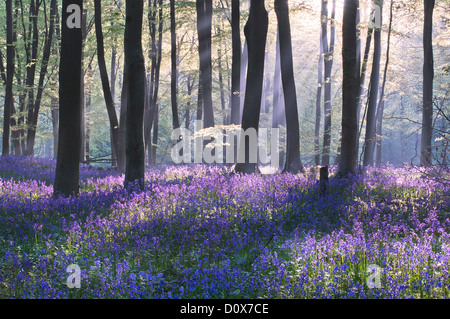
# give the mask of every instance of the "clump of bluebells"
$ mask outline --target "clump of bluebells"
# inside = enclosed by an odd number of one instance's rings
[[[422,172],[411,168],[368,168],[365,172],[346,179],[331,178],[328,195],[321,197],[316,172],[308,169],[305,174],[244,175],[234,174],[226,167],[201,165],[156,167],[147,170],[145,190],[131,193],[122,187],[124,176],[116,172],[81,167],[81,192],[78,197],[52,198],[53,160],[1,157],[0,162],[0,292],[1,298],[450,298],[450,189]],[[80,270],[80,288],[69,288],[67,266],[76,264]],[[374,277],[369,266],[377,266],[376,288],[369,284]]]

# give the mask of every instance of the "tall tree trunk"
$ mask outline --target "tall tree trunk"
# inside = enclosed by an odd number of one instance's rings
[[[197,26],[199,42],[199,51],[200,69],[203,103],[204,119],[203,124],[203,128],[214,127],[214,119],[212,99],[212,70],[211,47],[211,37],[212,15],[212,0],[196,0],[197,16]]]
[[[390,41],[392,28],[393,12],[393,0],[391,0],[390,5],[390,13],[388,34],[387,43],[386,58],[384,70],[383,78],[378,106],[376,120],[377,118],[376,139],[377,143],[376,160],[376,165],[379,166],[381,165],[382,140],[382,124],[383,114],[385,107],[385,103],[384,99],[385,95],[385,88],[387,77],[387,72],[389,64],[390,58],[389,53],[390,55]]]
[[[144,179],[145,159],[143,135],[143,122],[145,95],[145,66],[142,47],[142,41],[143,0],[126,0],[125,48],[125,52],[126,66],[128,70],[128,91],[126,123],[126,169],[124,186],[128,185],[137,181],[139,188],[143,189],[144,185]]]
[[[286,160],[284,171],[294,173],[303,172],[304,170],[300,157],[300,140],[298,111],[295,82],[294,78],[291,35],[289,16],[289,8],[287,0],[275,0],[275,9],[277,16],[280,40],[280,58],[282,82],[285,100],[286,124],[287,133]]]
[[[323,57],[322,30],[321,28],[319,46],[320,47],[319,51],[318,72],[318,83],[316,93],[315,125],[314,138],[314,149],[315,153],[314,157],[315,165],[320,165],[320,153],[319,138],[320,134],[321,112],[321,102],[323,82],[323,65],[324,61]],[[322,21],[322,15],[321,18]]]
[[[116,68],[117,50],[115,45],[113,44],[111,60],[111,65],[110,70],[111,68],[111,96],[113,101],[114,109],[116,105],[115,100],[115,96],[116,76],[117,76],[116,72]],[[111,160],[113,168],[118,166],[118,162],[117,158],[121,155],[118,155],[118,149],[113,148],[115,147],[119,148],[119,144],[118,146],[119,141],[120,123],[117,129],[117,144],[118,145],[114,145],[113,133],[111,129],[110,131],[111,155]],[[86,109],[87,107],[87,102],[86,104]],[[87,131],[86,134],[87,135]]]
[[[369,57],[370,50],[373,32],[373,27],[369,27],[366,39],[365,48],[362,64],[361,69],[360,80],[361,78],[361,84],[358,90],[358,99],[357,120],[358,125],[360,122],[360,115],[362,103],[362,97],[363,95],[366,76],[367,65]],[[359,142],[359,136],[361,132],[359,132],[358,137],[358,144]]]
[[[33,111],[31,121],[28,122],[32,124],[28,127],[27,138],[27,155],[33,155],[34,151],[33,151],[35,142],[36,132],[41,102],[44,89],[44,81],[47,74],[48,68],[48,63],[50,56],[54,30],[55,19],[57,8],[57,4],[56,0],[52,0],[50,7],[50,17],[49,28],[48,33],[45,40],[43,52],[42,62],[39,79],[38,86],[37,94],[34,103]]]
[[[372,70],[370,82],[371,83],[369,92],[366,125],[366,130],[364,148],[363,166],[373,165],[374,154],[376,139],[376,112],[378,99],[378,95],[380,75],[381,44],[381,25],[382,21],[380,21],[380,25],[375,25],[374,36],[374,48]],[[375,5],[379,6],[380,10],[380,19],[382,19],[382,12],[383,0],[375,0]]]
[[[247,133],[249,129],[254,129],[258,133],[262,92],[264,69],[265,50],[268,25],[268,14],[265,8],[263,0],[252,0],[250,8],[250,14],[244,29],[245,36],[248,44],[248,66],[246,86],[246,92],[252,92],[252,94],[246,94],[244,104],[242,120],[242,131]],[[238,155],[238,162],[235,167],[235,172],[246,173],[255,173],[257,170],[257,161],[251,161],[250,151],[256,152],[257,145],[250,145],[246,141],[245,134],[240,137],[240,144],[244,146],[238,149],[244,153]]]
[[[357,52],[357,20],[359,0],[344,0],[343,29],[343,47],[342,51],[343,61],[343,81],[342,92],[343,96],[342,117],[342,126],[341,155],[339,165],[339,172],[341,176],[345,176],[351,173],[355,173],[357,168],[358,147],[356,135],[358,130],[357,119],[357,111],[358,97],[357,93],[360,85],[360,73],[359,58]]]
[[[124,173],[126,168],[126,121],[127,113],[128,91],[128,73],[126,64],[126,60],[124,60],[124,69],[123,74],[121,95],[120,108],[120,120],[118,138],[118,153],[117,151],[118,156],[117,160],[118,168],[120,172]]]
[[[107,72],[105,59],[104,52],[103,34],[102,30],[101,7],[101,0],[94,0],[95,10],[95,24],[97,44],[97,55],[98,63],[102,85],[104,97],[106,105],[110,126],[111,133],[112,137],[112,144],[111,149],[115,150],[119,149],[118,137],[119,131],[119,125],[115,108],[110,86],[109,79]],[[117,154],[119,156],[122,154],[118,151]]]
[[[423,72],[423,102],[422,123],[421,144],[420,165],[426,167],[432,165],[432,133],[433,103],[433,92],[434,66],[432,40],[433,16],[433,12],[435,4],[435,0],[424,0],[424,17],[423,40],[424,57]]]
[[[325,80],[324,95],[324,135],[323,146],[322,165],[327,167],[330,163],[330,157],[331,135],[331,113],[332,109],[331,100],[331,74],[333,63],[334,48],[335,38],[335,16],[336,0],[333,0],[332,5],[332,9],[330,23],[331,23],[330,34],[330,46],[326,45],[327,50],[324,57]],[[325,30],[327,26],[327,22],[325,28]]]
[[[35,101],[34,89],[35,81],[36,65],[38,50],[38,42],[39,38],[38,21],[39,10],[41,2],[37,1],[31,0],[30,5],[29,19],[30,25],[31,47],[26,44],[27,56],[27,62],[26,71],[27,77],[26,81],[27,93],[27,108],[28,112],[27,117],[27,139],[25,155],[31,156],[34,155],[34,140],[32,140],[32,131],[36,129],[36,123],[33,122]]]
[[[240,124],[240,98],[241,78],[240,74],[241,68],[241,48],[240,25],[240,0],[232,0],[232,79],[231,102],[231,123],[236,125]]]
[[[72,16],[81,21],[81,15],[83,8],[83,0],[63,0],[62,9],[60,70],[59,75],[59,126],[58,153],[55,173],[54,194],[56,196],[62,195],[67,196],[79,193],[79,172],[81,135],[80,128],[81,110],[80,101],[81,63],[82,39],[81,28],[70,28],[67,22]],[[77,9],[68,13],[68,6],[75,4]]]
[[[85,158],[85,136],[86,120],[86,116],[85,103],[86,105],[85,96],[85,72],[86,74],[84,63],[85,51],[85,47],[87,35],[87,9],[84,9],[82,16],[82,26],[81,24],[82,32],[82,42],[83,40],[82,49],[82,58],[81,56],[82,64],[82,68],[80,88],[81,106],[81,136],[80,159],[82,163]]]
[[[3,140],[2,141],[2,155],[5,156],[9,155],[10,143],[10,126],[11,110],[13,106],[13,91],[12,91],[14,72],[14,63],[15,47],[13,44],[13,37],[12,0],[7,0],[6,3],[7,45],[7,61],[6,88],[4,110]]]
[[[148,153],[149,165],[154,165],[152,159],[153,153],[151,132],[152,128],[155,130],[154,126],[156,114],[158,106],[158,100],[159,84],[162,50],[163,19],[162,6],[162,0],[153,0],[153,8],[149,13],[149,22],[151,41],[150,45],[151,49],[149,52],[149,58],[152,62],[151,67],[150,81],[148,93],[149,95],[148,99],[149,103],[146,114],[145,139],[145,143]],[[151,5],[151,1],[149,0],[149,8]],[[156,18],[158,12],[158,19]],[[156,27],[158,23],[158,30]],[[156,37],[158,32],[158,38]]]
[[[86,128],[85,137],[85,153],[86,163],[89,164],[90,162],[90,129],[89,114],[91,106],[91,94],[92,96],[91,89],[91,76],[92,71],[90,65],[88,69],[88,73],[89,79],[90,79],[89,84],[86,90],[85,112],[86,116],[86,124],[85,130]]]
[[[273,103],[272,128],[278,128],[281,126],[285,126],[285,120],[286,116],[285,111],[285,103],[282,84],[281,75],[280,50],[279,31],[277,27],[276,53],[275,62],[274,78],[273,93]],[[279,150],[279,164],[284,163],[285,153],[285,149],[283,148]],[[280,141],[283,146],[285,142],[285,135],[280,133]]]
[[[180,123],[178,114],[177,91],[177,56],[176,33],[175,8],[175,0],[170,0],[170,19],[171,41],[171,97],[172,115],[172,119],[173,129],[176,129],[180,127]]]

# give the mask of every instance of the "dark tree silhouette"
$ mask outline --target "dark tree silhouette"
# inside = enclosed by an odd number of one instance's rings
[[[343,49],[342,53],[343,59],[343,84],[342,89],[343,95],[342,118],[342,128],[341,151],[339,166],[339,172],[341,176],[345,176],[351,173],[355,173],[357,168],[358,146],[356,137],[358,128],[357,121],[358,90],[360,85],[360,70],[357,46],[357,17],[359,4],[359,0],[344,0],[343,30]]]
[[[324,50],[327,50],[324,53],[324,96],[324,133],[323,144],[322,165],[327,167],[330,163],[330,155],[331,133],[331,114],[332,110],[331,97],[331,74],[333,63],[334,48],[335,38],[335,18],[336,0],[333,0],[332,5],[332,9],[330,21],[331,25],[330,30],[330,43],[329,47],[327,42],[324,46]],[[328,13],[326,10],[325,15],[326,19],[325,26],[325,33],[327,28]],[[323,41],[328,41],[326,36]]]
[[[145,67],[141,40],[142,36],[143,4],[143,0],[126,0],[125,51],[126,66],[128,73],[128,84],[126,126],[126,165],[124,186],[126,186],[136,182],[138,186],[142,189],[144,185],[144,177],[145,159],[143,135],[143,121],[145,97]]]
[[[366,125],[366,132],[365,136],[363,165],[366,166],[373,164],[374,155],[376,139],[376,115],[378,100],[378,94],[380,78],[381,43],[381,24],[382,14],[380,14],[380,18],[379,25],[375,25],[374,36],[374,46],[372,70],[370,80],[370,88],[369,92]],[[380,12],[382,12],[383,0],[375,0],[374,3],[380,8]]]
[[[266,39],[268,27],[268,14],[265,8],[263,0],[252,0],[250,7],[250,14],[247,22],[244,28],[244,31],[248,46],[248,66],[246,86],[245,92],[252,92],[252,94],[245,94],[245,98],[244,103],[242,119],[242,130],[247,133],[249,129],[255,129],[257,134],[259,122],[262,92],[264,69],[265,51]],[[257,149],[257,145],[250,145],[250,140],[247,144],[245,136],[241,136],[240,143],[244,148],[240,147],[239,150],[244,152],[238,155],[238,162],[235,167],[235,172],[246,173],[255,173],[257,170],[257,161],[251,161],[250,152],[254,150],[255,156]]]
[[[170,0],[170,19],[171,41],[171,97],[172,117],[173,129],[176,129],[180,127],[180,123],[178,114],[177,93],[177,56],[176,35],[176,31],[175,8],[175,0]]]
[[[68,22],[69,18],[79,19],[81,22],[81,14],[83,10],[83,0],[63,0],[62,7],[61,34],[61,45],[59,79],[59,125],[58,150],[54,186],[54,195],[57,196],[61,195],[66,196],[79,194],[79,170],[81,139],[81,128],[80,124],[81,116],[81,101],[80,97],[81,77],[81,67],[82,35],[81,28],[73,27]],[[79,10],[68,11],[68,5],[76,5]]]
[[[432,147],[431,149],[433,130],[433,84],[434,72],[433,67],[434,63],[433,58],[432,35],[433,21],[433,12],[435,4],[435,0],[424,0],[424,16],[423,39],[424,60],[423,67],[423,100],[422,123],[420,166],[430,166],[432,163]]]
[[[379,166],[381,165],[382,143],[382,130],[383,114],[385,106],[385,90],[387,77],[387,73],[390,60],[390,42],[392,30],[393,12],[393,0],[390,0],[390,14],[388,32],[387,42],[386,59],[384,68],[383,79],[381,86],[380,92],[380,96],[377,109],[376,121],[376,165]]]
[[[4,156],[9,155],[10,141],[10,123],[11,112],[13,105],[13,93],[12,89],[13,85],[14,69],[14,64],[15,48],[13,45],[13,35],[12,0],[6,0],[6,15],[7,43],[6,80],[6,89],[4,109],[3,139],[2,142],[2,155]]]
[[[196,0],[197,18],[197,26],[199,42],[199,53],[201,86],[203,103],[203,112],[204,128],[214,127],[214,117],[212,101],[212,69],[211,46],[212,7],[212,0]]]
[[[105,58],[104,51],[104,45],[102,28],[101,7],[101,0],[94,0],[95,12],[95,25],[97,44],[97,57],[101,80],[110,126],[112,141],[113,142],[111,147],[114,151],[119,149],[119,125],[115,108],[112,94],[107,71]],[[122,155],[120,152],[116,152],[117,157]],[[119,158],[118,162],[122,161]]]
[[[240,124],[240,84],[241,54],[242,54],[241,49],[240,24],[240,0],[232,0],[232,67],[232,75],[231,110],[231,124]]]
[[[286,159],[284,171],[294,173],[303,172],[304,170],[300,157],[300,141],[299,126],[298,111],[295,82],[293,71],[293,62],[291,36],[288,0],[275,0],[275,9],[278,21],[280,48],[280,59],[282,83],[285,101],[286,125],[287,132]]]

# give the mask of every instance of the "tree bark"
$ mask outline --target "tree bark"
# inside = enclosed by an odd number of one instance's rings
[[[175,0],[170,0],[170,19],[171,41],[171,96],[172,118],[172,124],[174,130],[180,127],[180,123],[178,114],[177,91],[177,56],[176,33],[175,8]]]
[[[107,71],[105,58],[104,51],[104,45],[102,28],[101,9],[101,0],[94,0],[95,12],[95,24],[97,44],[97,55],[98,63],[102,85],[104,97],[105,101],[110,125],[110,129],[112,137],[112,141],[111,150],[118,150],[119,148],[118,136],[119,132],[119,125],[110,86],[109,79]],[[119,156],[122,154],[118,151],[117,154]],[[120,158],[118,161],[120,162]]]
[[[422,123],[421,144],[420,165],[427,167],[432,165],[432,135],[433,126],[432,128],[433,110],[433,88],[434,68],[432,40],[433,16],[433,12],[435,4],[435,0],[424,0],[424,16],[423,39],[424,60],[423,67],[423,100]]]
[[[339,165],[339,172],[342,177],[355,172],[357,168],[358,146],[356,137],[358,128],[357,121],[357,109],[358,97],[357,93],[360,85],[360,73],[359,58],[357,52],[357,16],[359,4],[359,0],[344,0],[343,30],[343,47],[342,51],[343,61],[343,81],[342,92],[343,96],[342,117],[342,128],[341,155]]]
[[[241,48],[240,25],[240,0],[232,0],[232,75],[231,110],[231,123],[236,125],[240,124],[240,95],[241,79],[240,75],[241,63]]]
[[[385,88],[387,77],[387,72],[389,64],[390,58],[390,41],[392,28],[393,12],[393,0],[391,0],[390,5],[390,13],[388,33],[387,43],[386,58],[384,69],[383,78],[381,89],[380,96],[378,104],[376,120],[377,120],[376,131],[376,148],[377,146],[376,155],[376,165],[379,166],[381,165],[382,139],[382,125],[383,115],[385,107],[385,103],[384,99],[385,95]]]
[[[128,93],[126,123],[126,168],[124,186],[128,186],[134,183],[142,190],[144,186],[144,179],[145,159],[143,133],[143,121],[145,97],[145,66],[142,47],[142,41],[143,0],[126,0],[126,7],[125,42],[125,52],[126,66],[128,70]]]
[[[333,0],[332,5],[331,19],[330,38],[330,45],[325,47],[327,50],[324,57],[325,82],[324,93],[324,137],[323,144],[322,165],[327,167],[330,163],[330,159],[331,133],[331,114],[332,110],[331,97],[331,74],[333,63],[334,48],[335,38],[335,12],[336,2],[337,1]],[[327,28],[327,23],[325,23],[325,31]],[[326,37],[324,41],[327,41]]]
[[[64,195],[62,196],[77,195],[79,192],[79,169],[81,137],[80,126],[81,114],[80,97],[81,63],[82,39],[81,28],[68,28],[67,22],[70,12],[67,12],[68,5],[76,4],[80,10],[79,15],[83,10],[83,0],[63,0],[62,9],[60,70],[59,75],[59,128],[58,151],[57,161],[55,173],[54,192],[55,196]]]
[[[285,101],[286,125],[287,132],[286,157],[284,172],[296,173],[305,171],[300,158],[300,137],[299,128],[298,109],[294,76],[293,69],[293,62],[291,36],[288,0],[275,0],[275,9],[277,17],[280,41],[280,59],[282,83]]]
[[[380,21],[380,26],[375,26],[374,35],[374,48],[372,70],[370,82],[369,100],[368,103],[366,123],[366,130],[364,148],[363,166],[368,166],[373,164],[374,154],[376,139],[376,112],[378,100],[378,95],[380,76],[381,43],[381,25],[382,21]],[[374,3],[380,7],[380,19],[382,19],[382,12],[383,0],[375,0]]]
[[[252,0],[250,8],[250,14],[247,22],[245,26],[244,31],[248,46],[248,66],[246,88],[245,92],[252,92],[252,94],[246,94],[245,96],[242,120],[242,129],[245,133],[250,129],[254,129],[258,133],[262,92],[264,69],[265,50],[268,25],[268,14],[265,8],[263,0]],[[255,173],[257,170],[257,161],[251,161],[250,156],[251,151],[256,152],[257,145],[250,145],[246,141],[245,135],[240,137],[240,142],[244,147],[240,147],[240,151],[243,150],[243,154],[238,155],[238,162],[235,167],[235,171],[241,173]]]
[[[203,124],[203,128],[214,127],[214,119],[212,99],[212,70],[211,47],[211,37],[212,15],[212,0],[196,0],[197,18],[197,27],[199,42],[199,52],[201,83],[202,88],[203,108],[204,115]]]
[[[320,135],[321,113],[321,101],[323,82],[323,65],[324,61],[323,56],[322,33],[322,29],[321,29],[319,45],[320,49],[319,49],[318,74],[318,83],[316,93],[316,103],[314,140],[314,146],[315,156],[314,154],[315,165],[320,165],[320,152],[319,139]]]
[[[10,143],[10,126],[11,110],[13,106],[13,91],[12,91],[14,72],[14,63],[15,47],[13,44],[13,37],[12,0],[6,0],[6,7],[7,49],[7,66],[5,94],[4,115],[3,133],[2,146],[2,155],[5,156],[9,155]]]

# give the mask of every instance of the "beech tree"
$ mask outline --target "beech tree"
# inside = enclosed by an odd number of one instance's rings
[[[268,14],[265,8],[264,0],[252,0],[250,7],[250,14],[247,22],[244,28],[244,33],[247,41],[248,49],[248,65],[246,87],[245,92],[252,92],[252,94],[245,94],[244,104],[242,118],[242,129],[245,133],[250,129],[254,129],[257,134],[259,123],[261,102],[264,71],[265,50],[268,25]],[[250,145],[250,140],[247,144],[245,136],[241,136],[239,143],[244,146],[238,149],[244,153],[238,155],[238,162],[235,167],[235,172],[246,173],[255,173],[257,170],[257,161],[251,161],[250,154],[252,150],[256,152],[257,145]]]
[[[170,18],[171,40],[171,97],[172,115],[172,119],[173,129],[176,129],[180,127],[180,123],[178,114],[177,93],[177,83],[178,79],[177,74],[177,56],[176,33],[175,6],[175,0],[170,0]]]
[[[55,173],[54,190],[54,196],[61,196],[77,195],[79,192],[79,170],[81,139],[81,101],[80,97],[81,91],[81,62],[82,46],[81,15],[83,11],[83,0],[63,0],[62,7],[61,36],[60,69],[59,67],[59,123],[57,160]]]
[[[145,96],[145,68],[142,43],[143,0],[126,0],[126,7],[125,43],[124,47],[128,81],[127,105],[126,122],[126,165],[124,186],[128,186],[136,182],[138,187],[142,189],[144,185],[144,179],[145,159],[143,135],[143,123]]]
[[[10,123],[11,113],[13,102],[13,90],[14,66],[14,62],[15,48],[13,44],[13,33],[12,4],[12,0],[6,0],[6,18],[7,40],[7,45],[6,78],[6,82],[5,86],[6,90],[5,98],[4,111],[3,136],[2,141],[2,155],[4,156],[9,155],[10,141]]]
[[[376,115],[378,100],[378,96],[380,77],[381,44],[382,9],[383,4],[383,0],[374,0],[375,5],[380,9],[380,21],[376,23],[374,33],[374,47],[372,69],[370,80],[370,88],[369,92],[367,113],[366,122],[366,129],[364,147],[364,152],[363,165],[366,166],[373,164],[374,155],[376,139]]]
[[[432,147],[431,149],[433,130],[433,93],[434,64],[433,55],[432,36],[433,24],[433,12],[435,4],[435,0],[424,0],[424,16],[423,39],[424,62],[423,63],[423,107],[422,116],[421,139],[420,164],[422,166],[431,166],[432,162]]]
[[[303,172],[304,170],[300,157],[300,141],[298,111],[296,91],[293,69],[292,48],[288,0],[275,0],[275,8],[278,23],[279,33],[281,75],[285,101],[286,126],[287,132],[286,159],[284,171],[294,173]]]
[[[236,125],[240,123],[240,85],[241,80],[240,76],[241,60],[241,48],[240,25],[240,0],[232,0],[232,65],[232,74],[231,107],[231,124],[236,124]]]
[[[205,128],[214,127],[214,117],[212,99],[212,75],[211,44],[212,9],[212,0],[196,0],[197,20],[197,28],[198,32],[199,50],[200,72],[203,108],[203,127]]]
[[[115,108],[106,66],[105,56],[104,51],[104,45],[102,28],[102,24],[101,13],[102,13],[101,0],[94,0],[95,10],[95,25],[97,44],[97,55],[98,63],[102,85],[104,97],[106,105],[109,120],[112,139],[112,150],[119,150],[119,124]],[[115,152],[117,157],[123,155],[119,152]]]
[[[359,59],[357,47],[357,17],[359,4],[359,0],[345,0],[344,4],[343,25],[342,29],[343,35],[343,46],[342,50],[343,66],[343,78],[342,93],[343,97],[342,110],[342,128],[341,151],[339,166],[339,172],[341,176],[345,176],[351,173],[355,173],[357,168],[358,146],[356,137],[358,128],[357,121],[358,90],[360,85],[360,74]]]

